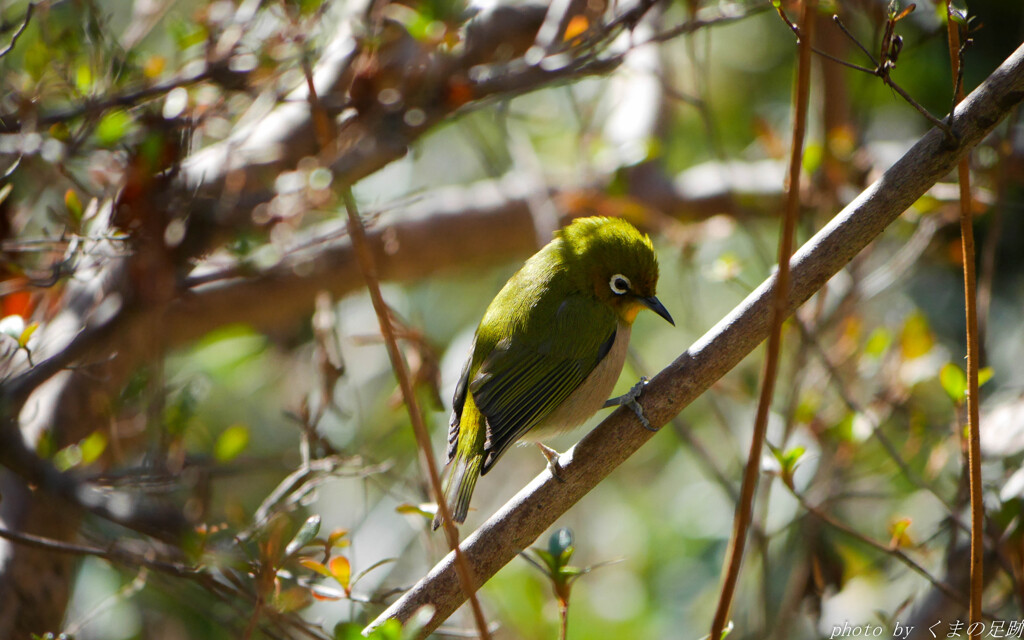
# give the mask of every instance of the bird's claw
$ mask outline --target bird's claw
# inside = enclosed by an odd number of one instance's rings
[[[633,410],[643,427],[648,430],[656,432],[658,429],[653,427],[644,415],[642,407],[637,401],[648,382],[647,377],[641,377],[639,381],[626,393],[621,396],[607,400],[604,405],[605,408],[616,406],[626,406]]]
[[[562,467],[560,461],[560,454],[555,450],[537,441],[536,445],[547,460],[547,468],[553,477],[560,482],[565,482],[564,478],[560,475]]]

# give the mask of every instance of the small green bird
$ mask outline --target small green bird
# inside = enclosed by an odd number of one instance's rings
[[[625,403],[632,407],[646,427],[650,428],[635,400],[644,386],[642,381],[623,397],[607,400],[621,372],[633,323],[640,310],[648,308],[675,325],[668,311],[655,296],[658,273],[657,259],[650,239],[627,222],[616,218],[591,217],[579,219],[560,231],[508,281],[489,306],[477,330],[471,355],[456,386],[448,442],[448,461],[451,465],[444,495],[456,524],[464,522],[477,479],[493,467],[510,445],[524,437],[536,441],[577,427],[602,407]],[[435,530],[441,523],[440,511],[432,523]]]

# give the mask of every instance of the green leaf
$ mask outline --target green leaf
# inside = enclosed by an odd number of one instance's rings
[[[359,582],[364,576],[375,569],[390,563],[397,562],[398,558],[384,558],[372,564],[368,567],[360,572],[352,581],[352,586]]]
[[[967,380],[964,371],[959,367],[952,363],[946,363],[941,369],[939,373],[939,381],[945,391],[952,401],[957,405],[961,404],[967,390]]]
[[[910,360],[929,354],[934,345],[934,339],[926,317],[919,313],[914,313],[908,317],[901,330],[900,343],[904,359]]]
[[[962,26],[967,27],[969,23],[966,10],[954,6],[950,4],[947,16],[956,23]],[[943,3],[936,3],[940,6]]]
[[[994,375],[994,369],[991,367],[985,367],[980,369],[978,373],[978,383],[979,387],[981,387],[992,379]]]
[[[912,518],[901,518],[890,524],[890,531],[891,535],[890,546],[894,548],[906,547],[912,545],[912,541],[907,532],[912,522]]]
[[[127,134],[134,124],[130,116],[124,110],[115,110],[108,113],[102,118],[97,126],[94,134],[99,145],[107,147],[113,146],[120,142]]]
[[[415,505],[408,503],[404,503],[396,507],[396,512],[405,515],[414,515],[421,516],[427,519],[433,519],[435,514],[428,507],[434,507],[434,505]]]
[[[772,448],[773,452],[780,465],[782,474],[788,478],[792,476],[802,457],[806,452],[806,448],[802,446],[796,446],[784,451]]]
[[[885,328],[879,327],[872,331],[867,340],[864,347],[864,353],[875,358],[882,356],[888,349],[892,343],[893,338],[891,332]]]
[[[541,559],[548,571],[548,572],[553,573],[557,572],[557,560],[549,551],[537,548],[531,548],[537,557]]]
[[[831,427],[830,432],[843,441],[850,442],[855,442],[857,439],[853,427],[856,416],[855,412],[847,412],[836,424]]]
[[[315,538],[319,531],[321,524],[321,518],[317,513],[308,518],[285,548],[285,556],[289,557],[304,547]]]
[[[401,623],[397,620],[392,618],[386,621],[366,636],[362,636],[362,626],[357,624],[349,623],[344,623],[337,626],[334,631],[334,636],[335,640],[400,640],[403,636]]]
[[[82,464],[87,465],[97,460],[104,452],[108,444],[108,440],[105,434],[100,431],[95,431],[80,442]]]
[[[64,201],[71,220],[76,225],[80,223],[83,217],[84,209],[80,199],[77,193],[74,189],[68,189],[65,193]]]
[[[27,348],[27,343],[33,334],[39,327],[38,321],[28,324],[18,337],[18,343],[21,348]]]
[[[301,15],[310,15],[317,11],[325,0],[290,0],[289,4],[297,6]]]
[[[299,564],[303,567],[313,571],[316,573],[325,577],[332,577],[328,568],[322,563],[311,558],[299,558]]]
[[[821,143],[806,144],[802,161],[802,166],[805,172],[812,174],[816,172],[821,166],[824,156],[824,147]]]
[[[94,84],[94,79],[92,70],[88,64],[83,62],[77,66],[75,76],[75,85],[79,92],[83,94],[89,94]]]
[[[342,622],[335,626],[332,635],[334,640],[367,640],[362,634],[362,625],[350,622]],[[379,638],[376,629],[367,637],[376,639]],[[392,622],[394,619],[390,619],[386,622]]]
[[[196,23],[181,20],[173,22],[169,25],[168,29],[176,45],[178,50],[185,50],[192,46],[201,44],[206,41],[208,37],[208,33],[205,27]]]
[[[229,462],[238,456],[248,445],[250,436],[249,430],[245,425],[238,424],[227,428],[222,432],[215,445],[215,456],[218,461],[223,462]]]

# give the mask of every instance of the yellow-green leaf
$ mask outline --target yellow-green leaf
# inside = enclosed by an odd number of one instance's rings
[[[324,564],[311,558],[302,558],[298,561],[301,566],[325,577],[332,577],[330,572]]]
[[[947,394],[954,403],[958,405],[962,402],[967,388],[967,381],[966,376],[962,369],[953,363],[946,363],[941,369],[939,373],[939,379],[940,383]]]
[[[82,464],[87,465],[95,461],[102,455],[106,448],[108,443],[108,439],[104,433],[100,431],[96,431],[81,441],[80,445]]]
[[[408,503],[404,503],[396,507],[397,512],[404,515],[415,515],[430,519],[434,518],[434,513],[432,509],[434,505],[415,505]]]
[[[221,462],[229,462],[238,456],[248,445],[250,436],[248,427],[238,424],[227,428],[222,432],[215,445],[215,457]]]
[[[902,518],[890,524],[890,529],[891,537],[890,546],[894,548],[906,547],[912,545],[912,541],[908,533],[908,529],[912,522],[912,518]]]
[[[27,325],[18,338],[19,347],[26,348],[29,340],[33,334],[39,327],[39,322],[34,322]]]
[[[865,344],[864,350],[865,354],[877,358],[884,354],[892,342],[892,334],[886,329],[880,327],[871,332]]]
[[[83,62],[76,67],[75,80],[75,84],[77,88],[81,93],[88,94],[93,86],[93,74],[89,65]]]
[[[991,367],[984,367],[979,370],[978,375],[978,383],[979,387],[981,387],[992,379],[994,375],[994,369]]]
[[[924,356],[930,352],[934,344],[934,339],[925,316],[919,313],[915,313],[908,318],[901,330],[900,341],[903,357],[908,360]]]
[[[68,189],[65,193],[64,199],[65,205],[72,221],[76,223],[80,222],[82,220],[84,209],[80,199],[77,193],[74,189]]]
[[[124,110],[116,110],[108,113],[101,119],[95,131],[95,135],[100,146],[113,146],[119,142],[126,136],[133,124],[131,117]]]

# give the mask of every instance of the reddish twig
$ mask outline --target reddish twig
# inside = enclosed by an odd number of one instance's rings
[[[748,458],[741,487],[740,499],[736,510],[733,535],[731,540],[722,588],[710,632],[710,640],[718,640],[726,626],[740,570],[747,534],[751,524],[754,499],[760,472],[760,461],[768,423],[768,417],[778,372],[783,322],[788,314],[790,264],[800,203],[800,173],[809,99],[811,51],[816,0],[804,0],[801,12],[801,35],[798,40],[798,55],[797,76],[794,95],[794,120],[783,228],[779,242],[779,265],[772,303],[772,315],[762,385]]]
[[[429,437],[406,364],[399,349],[388,307],[384,301],[380,289],[373,257],[367,241],[365,231],[350,189],[346,188],[342,195],[348,215],[348,231],[378,319],[391,364],[395,372],[423,460],[431,491],[441,515],[445,535],[449,546],[455,554],[455,567],[461,588],[469,600],[480,639],[489,640],[490,636],[487,623],[478,600],[470,566],[459,546],[459,535],[443,495],[440,478]]]
[[[977,290],[969,166],[969,154],[965,154],[958,163],[958,177],[960,189],[960,217],[964,279],[967,349],[966,353],[967,383],[968,453],[967,457],[971,514],[969,636],[972,640],[981,638],[982,616],[984,533],[984,508],[982,496],[981,470],[978,362],[979,348],[978,335]],[[961,59],[962,51],[958,22],[954,18],[951,2],[946,0],[947,30],[954,89],[954,99],[957,104],[963,99]]]

